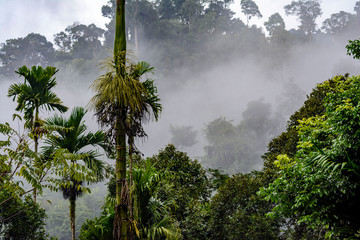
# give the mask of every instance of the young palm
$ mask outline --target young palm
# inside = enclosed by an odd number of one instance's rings
[[[60,99],[52,90],[57,84],[54,76],[58,70],[55,67],[49,66],[44,69],[40,66],[34,66],[30,69],[24,65],[15,72],[24,78],[24,83],[12,84],[8,91],[8,97],[13,97],[14,102],[16,98],[17,104],[16,111],[24,112],[24,119],[26,120],[25,127],[29,129],[34,140],[35,155],[37,156],[38,150],[39,139],[44,131],[41,127],[41,120],[39,116],[39,110],[57,110],[62,113],[67,111],[67,107],[63,105]],[[42,164],[35,159],[35,165],[39,165],[40,169]],[[36,189],[34,192],[34,199],[36,202]],[[39,175],[39,179],[43,178]]]
[[[45,124],[49,129],[53,129],[53,132],[45,142],[48,145],[44,147],[45,155],[50,156],[50,155],[54,156],[60,152],[67,158],[69,169],[64,171],[63,183],[61,187],[64,199],[69,199],[70,203],[70,218],[72,235],[72,239],[75,239],[75,215],[76,199],[82,195],[84,189],[82,185],[85,180],[87,183],[98,182],[104,179],[104,175],[105,167],[102,161],[97,159],[98,153],[94,150],[85,150],[91,146],[95,147],[98,146],[105,148],[104,144],[105,134],[101,131],[85,133],[87,129],[83,119],[86,112],[82,107],[77,107],[72,110],[70,117],[67,119],[63,117],[55,115],[54,117],[47,119]]]
[[[170,240],[179,238],[179,230],[174,224],[174,220],[172,219],[163,202],[158,199],[156,195],[156,188],[160,183],[164,174],[159,173],[148,159],[145,162],[145,166],[141,167],[136,167],[134,170],[134,186],[133,186],[135,198],[134,211],[135,209],[135,217],[139,225],[140,239],[163,239],[163,237]]]

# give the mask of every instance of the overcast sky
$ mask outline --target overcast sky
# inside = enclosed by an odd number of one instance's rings
[[[105,23],[109,20],[101,16],[101,6],[107,3],[108,0],[16,0],[0,0],[0,43],[5,42],[6,39],[23,37],[32,32],[41,34],[46,36],[48,40],[52,41],[54,34],[64,30],[68,26],[76,22],[87,24],[94,23],[100,27],[105,28]],[[278,12],[283,16],[287,25],[287,29],[293,28],[297,26],[296,17],[286,17],[283,8],[287,4],[292,0],[255,0],[263,16],[261,20],[252,19],[250,23],[260,25],[261,22],[266,21],[271,14]],[[321,5],[323,12],[323,16],[318,20],[318,24],[321,24],[323,20],[327,18],[333,13],[339,12],[341,10],[353,13],[353,9],[357,0],[322,0]],[[232,10],[238,13],[235,15],[245,21],[245,18],[241,15],[240,0],[236,0],[232,5]]]

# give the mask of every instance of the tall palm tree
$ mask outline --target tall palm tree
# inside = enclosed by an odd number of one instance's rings
[[[127,122],[129,113],[143,113],[144,97],[149,94],[139,80],[141,75],[134,79],[127,64],[126,55],[125,5],[125,0],[116,0],[115,38],[114,41],[114,58],[109,60],[105,65],[107,69],[106,73],[98,78],[92,85],[92,87],[96,93],[91,102],[95,110],[100,124],[104,126],[109,126],[113,129],[108,132],[116,147],[116,162],[115,166],[116,184],[116,201],[113,239],[128,239],[128,207],[129,203],[128,188],[126,178],[126,148]]]
[[[134,98],[129,102],[125,101],[121,101],[121,97],[123,94],[119,93],[117,97],[116,102],[117,107],[116,111],[118,116],[116,119],[116,159],[115,176],[116,174],[116,202],[114,223],[113,238],[116,239],[127,239],[128,235],[127,230],[128,226],[127,222],[128,217],[127,212],[127,201],[125,198],[126,194],[122,194],[122,192],[126,192],[126,140],[125,130],[126,112],[127,105],[135,104],[136,105],[138,98]],[[116,75],[125,80],[126,73],[125,69],[126,61],[126,41],[125,18],[125,0],[116,0],[115,28],[114,51],[114,62],[116,67]],[[133,93],[139,92],[137,87],[130,87],[131,93],[127,90],[129,94],[133,94],[139,96],[139,95]],[[125,105],[125,107],[121,109],[121,105]],[[125,90],[125,87],[120,90]],[[127,97],[122,100],[127,100]],[[126,82],[130,85],[128,80]],[[137,105],[132,107],[138,107]]]
[[[121,192],[126,192],[126,138],[125,134],[126,108],[128,104],[132,105],[133,104],[137,105],[137,98],[132,99],[130,102],[125,101],[121,101],[122,93],[116,95],[118,95],[116,100],[118,107],[124,104],[126,107],[116,109],[118,117],[116,119],[116,165],[115,169],[116,173],[116,202],[114,223],[113,238],[116,239],[128,239],[128,232],[127,230],[128,226],[127,222],[128,214],[126,195]],[[125,0],[116,0],[115,38],[114,41],[114,60],[115,66],[119,66],[116,71],[116,75],[120,76],[124,81],[126,78],[126,73],[125,69],[126,61],[126,41],[125,18]],[[132,87],[130,94],[136,93],[140,89]],[[134,96],[139,96],[138,94],[134,94]],[[125,91],[125,88],[120,89]],[[127,100],[126,98],[122,100]]]
[[[54,76],[58,70],[55,67],[49,66],[44,69],[40,66],[32,66],[30,70],[26,65],[20,68],[15,72],[24,78],[24,83],[12,84],[8,91],[8,97],[13,97],[13,101],[17,100],[17,104],[16,111],[24,112],[24,119],[26,120],[25,127],[29,129],[32,137],[34,140],[35,156],[38,152],[39,137],[40,139],[44,130],[41,127],[41,120],[39,116],[39,112],[41,109],[48,110],[57,110],[62,113],[67,111],[67,107],[63,105],[60,99],[52,90],[57,84]],[[34,194],[34,199],[36,202],[36,188]],[[35,159],[35,164],[37,164],[37,159]]]
[[[128,186],[126,179],[126,136],[130,138],[146,135],[141,125],[153,115],[155,120],[158,119],[161,108],[157,92],[152,80],[147,79],[141,83],[141,76],[153,70],[148,63],[142,62],[135,64],[127,60],[126,64],[116,60],[119,56],[114,55],[114,59],[108,59],[102,67],[106,69],[106,73],[97,78],[91,86],[96,93],[90,103],[95,110],[98,121],[102,126],[109,127],[108,133],[108,139],[112,140],[116,147],[116,165],[115,169],[116,181],[116,207],[114,225],[114,239],[127,239],[129,223],[128,218],[129,195]],[[124,56],[119,57],[124,59]]]
[[[77,107],[72,110],[70,117],[67,119],[61,116],[56,115],[52,118],[48,118],[45,123],[47,127],[54,130],[51,135],[47,138],[45,142],[48,145],[44,147],[45,155],[49,155],[60,150],[67,155],[70,166],[69,171],[65,171],[65,176],[63,180],[66,183],[61,186],[64,198],[70,200],[70,218],[72,235],[72,239],[75,240],[75,215],[76,199],[83,195],[83,182],[86,181],[90,183],[100,181],[104,179],[104,170],[105,170],[103,161],[97,159],[98,153],[94,150],[85,150],[91,146],[95,147],[99,146],[105,148],[104,142],[105,138],[105,134],[101,131],[84,133],[87,129],[83,119],[83,118],[86,113],[85,108]],[[80,161],[82,161],[82,169],[86,168],[84,173],[78,166]]]

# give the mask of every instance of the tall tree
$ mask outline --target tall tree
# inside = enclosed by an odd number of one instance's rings
[[[13,97],[13,100],[17,99],[17,104],[16,110],[24,113],[24,117],[26,121],[25,127],[31,130],[31,136],[34,140],[34,147],[35,155],[34,164],[37,164],[38,156],[37,158],[39,141],[43,133],[42,122],[39,115],[39,111],[42,109],[49,110],[57,110],[64,113],[68,108],[62,104],[60,98],[51,90],[57,85],[54,75],[58,70],[54,67],[49,66],[44,69],[40,66],[34,66],[30,69],[24,65],[15,72],[24,78],[24,83],[16,84],[11,85],[8,91],[8,97]],[[36,202],[36,188],[34,194],[34,199]]]
[[[182,5],[182,15],[184,19],[184,21],[188,26],[188,31],[191,32],[195,30],[195,23],[200,17],[203,11],[203,7],[199,1],[195,0],[185,0],[185,1]]]
[[[353,14],[347,12],[341,11],[338,13],[331,14],[330,18],[327,18],[323,23],[322,29],[328,34],[339,35],[348,27],[351,22],[353,18]]]
[[[276,14],[272,14],[269,18],[268,21],[264,23],[265,26],[270,35],[272,36],[275,31],[284,30],[285,28],[285,23],[283,19],[279,13],[274,13]]]
[[[119,239],[127,239],[128,219],[128,205],[130,200],[128,194],[128,183],[126,179],[126,136],[129,136],[130,143],[132,138],[146,135],[142,127],[143,122],[150,119],[152,114],[157,120],[161,107],[153,81],[148,79],[142,82],[140,80],[143,74],[151,70],[149,64],[142,62],[135,64],[127,63],[126,65],[118,60],[115,66],[115,61],[109,60],[107,67],[107,73],[101,76],[92,84],[92,88],[96,91],[96,95],[91,99],[91,103],[95,110],[98,121],[102,126],[109,127],[108,133],[108,138],[116,147],[116,164],[115,168],[116,182],[116,213],[114,223],[114,238]],[[122,75],[118,74],[120,71]]]
[[[307,35],[314,33],[316,30],[316,26],[315,19],[322,15],[322,11],[319,3],[318,0],[299,0],[297,1],[292,1],[292,3],[285,6],[284,5],[285,13],[288,15],[293,15],[298,16],[298,20],[300,20],[301,25],[299,26],[300,30],[304,31]]]
[[[95,110],[100,124],[104,126],[110,127],[108,132],[109,138],[115,145],[115,150],[116,162],[115,166],[116,186],[116,202],[113,235],[114,239],[127,239],[130,234],[128,230],[133,222],[129,222],[128,212],[130,200],[126,169],[127,162],[126,157],[126,136],[128,136],[130,141],[137,135],[143,135],[142,123],[154,108],[149,105],[149,101],[153,102],[155,107],[161,109],[153,82],[149,80],[142,82],[140,80],[141,76],[152,70],[149,64],[142,62],[134,64],[127,60],[126,45],[125,10],[125,0],[116,0],[114,52],[114,57],[104,63],[105,74],[99,77],[91,86],[97,94],[91,99],[91,103]],[[156,119],[159,113],[154,113]]]
[[[257,16],[255,17],[261,18],[262,16],[257,5],[254,1],[250,0],[241,0],[240,4],[241,6],[242,11],[245,15],[247,18],[247,26],[249,23],[249,21],[251,18]]]
[[[103,37],[105,31],[103,29],[99,28],[94,24],[91,24],[87,26],[82,24],[75,23],[69,26],[63,31],[59,33],[54,35],[54,39],[55,43],[60,49],[63,53],[70,53],[75,58],[79,58],[90,59],[95,57],[101,48],[102,46],[100,39]]]
[[[64,178],[64,183],[61,188],[64,198],[70,200],[70,219],[72,235],[72,239],[75,240],[75,217],[76,199],[84,194],[83,182],[86,181],[89,183],[97,182],[103,180],[105,175],[104,170],[104,163],[97,159],[98,153],[93,150],[86,150],[91,146],[95,147],[98,146],[105,148],[104,142],[105,136],[102,131],[84,133],[87,129],[83,119],[86,113],[84,109],[80,107],[75,107],[71,113],[70,117],[67,119],[61,116],[56,115],[53,117],[46,120],[46,124],[48,128],[55,129],[46,140],[45,143],[48,145],[43,148],[48,155],[60,150],[69,156],[67,156],[71,168]],[[80,161],[83,162],[82,166],[86,167],[86,171],[77,170]]]
[[[1,45],[0,52],[0,74],[8,76],[12,76],[14,72],[19,66],[26,65],[48,65],[53,62],[54,52],[54,48],[52,43],[48,41],[45,37],[39,34],[31,33],[26,36],[27,37],[6,40],[6,42]]]

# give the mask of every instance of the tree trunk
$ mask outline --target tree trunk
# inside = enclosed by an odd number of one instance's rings
[[[134,145],[133,147],[134,141],[134,137],[132,136],[130,136],[128,141],[129,145],[129,182],[129,214],[130,220],[133,220],[133,207],[132,190],[133,176],[132,178],[133,166],[133,157]]]
[[[116,124],[116,164],[115,168],[116,182],[116,200],[114,224],[113,237],[114,240],[128,240],[128,201],[127,196],[128,192],[126,178],[126,135],[125,131],[126,111],[120,110],[117,115]],[[114,50],[115,64],[119,64],[117,61],[125,61],[126,57],[124,53],[126,50],[126,42],[125,19],[125,0],[116,0],[116,12],[115,31]],[[124,54],[124,58],[119,58],[119,54]],[[117,74],[126,74],[123,72],[117,72]],[[124,64],[126,63],[119,63]]]
[[[116,18],[114,47],[114,54],[116,55],[123,51],[126,51],[126,40],[125,21],[125,0],[116,0]]]
[[[137,18],[138,14],[138,0],[136,0],[135,11],[135,20],[134,35],[135,48],[135,52],[138,53],[138,26],[137,28],[138,24]]]
[[[70,222],[72,234],[72,240],[75,240],[75,213],[76,203],[76,199],[75,194],[71,193],[70,200]]]
[[[123,240],[128,239],[128,198],[127,196],[128,192],[126,178],[126,136],[124,126],[124,122],[121,121],[121,118],[125,118],[126,116],[119,114],[116,124],[116,160],[115,172],[116,180],[116,199],[115,214],[114,223],[113,240]]]
[[[34,163],[36,166],[37,162],[38,146],[38,129],[40,126],[39,115],[39,111],[37,107],[35,110],[35,116],[33,128],[32,132],[34,136],[34,148],[35,156]],[[37,192],[36,186],[32,186],[34,187],[33,195],[34,201],[36,204]]]

